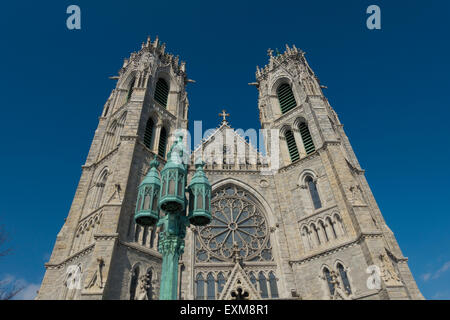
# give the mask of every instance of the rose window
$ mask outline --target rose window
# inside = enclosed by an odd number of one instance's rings
[[[209,225],[197,228],[196,241],[196,262],[210,262],[231,261],[236,254],[248,261],[271,261],[273,260],[269,238],[269,232],[267,222],[259,206],[254,198],[246,191],[235,186],[226,186],[213,193],[211,201],[211,211],[213,218]]]

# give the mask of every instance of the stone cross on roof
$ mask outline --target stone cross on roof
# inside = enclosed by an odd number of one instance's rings
[[[223,112],[218,114],[220,115],[219,116],[223,117],[222,123],[228,123],[226,117],[230,116],[230,115],[228,112],[227,114],[225,109],[221,111]]]

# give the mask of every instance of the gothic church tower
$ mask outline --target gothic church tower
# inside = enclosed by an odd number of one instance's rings
[[[283,250],[289,265],[287,276],[290,281],[287,290],[307,299],[343,298],[348,299],[423,299],[392,232],[385,223],[360,166],[336,113],[323,94],[319,80],[306,61],[304,51],[286,46],[286,52],[275,55],[269,50],[269,64],[262,69],[257,68],[255,85],[259,91],[258,104],[262,129],[269,129],[266,139],[266,151],[271,152],[270,142],[275,138],[270,136],[274,131],[278,134],[280,167],[273,180],[280,207],[277,218],[287,245]],[[367,286],[369,275],[379,272],[381,280],[379,286]]]
[[[150,160],[156,155],[163,165],[172,133],[177,129],[187,129],[188,100],[185,88],[188,81],[185,71],[185,63],[165,51],[165,44],[161,44],[157,38],[152,43],[149,37],[139,52],[131,54],[130,59],[126,58],[117,78],[117,85],[106,102],[85,164],[82,168],[80,181],[66,221],[58,235],[50,260],[46,265],[46,272],[37,299],[135,299],[140,294],[151,299],[157,297],[161,262],[161,256],[156,250],[157,235],[154,229],[142,228],[134,224],[133,218],[138,186],[147,171]]]

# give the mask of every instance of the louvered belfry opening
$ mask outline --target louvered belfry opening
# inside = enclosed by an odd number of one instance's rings
[[[154,96],[154,98],[159,104],[165,108],[167,107],[168,96],[169,92],[169,86],[165,80],[161,78],[159,78],[156,84]]]
[[[160,139],[158,147],[158,155],[164,158],[165,157],[167,140],[167,133],[165,128],[163,127],[161,130],[160,135]]]
[[[287,144],[290,157],[292,162],[294,162],[298,160],[299,159],[299,155],[295,140],[293,133],[290,130],[285,133],[285,136]]]
[[[130,83],[129,88],[127,95],[127,100],[126,100],[127,102],[130,101],[131,97],[133,93],[134,88],[135,78],[133,78]]]
[[[279,86],[277,90],[277,94],[280,105],[281,111],[283,114],[287,112],[296,106],[296,102],[291,88],[289,84],[288,83],[284,83]]]
[[[154,124],[153,120],[150,118],[147,122],[145,131],[144,136],[144,144],[147,148],[151,149],[151,145],[153,136],[153,132]]]
[[[315,151],[315,147],[309,130],[308,125],[304,122],[303,122],[299,124],[299,128],[304,147],[307,154],[309,154]]]

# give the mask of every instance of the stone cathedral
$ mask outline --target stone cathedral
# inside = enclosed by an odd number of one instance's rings
[[[211,203],[212,223],[201,227],[190,226],[186,233],[184,250],[179,263],[178,299],[344,299],[423,299],[394,235],[385,222],[358,161],[336,113],[324,95],[318,79],[306,60],[304,52],[294,47],[286,46],[285,52],[275,54],[268,49],[269,63],[256,71],[256,81],[250,84],[259,90],[258,106],[265,151],[258,150],[247,138],[232,128],[226,112],[221,113],[221,122],[191,153],[191,158],[201,156],[206,163],[205,172],[212,186]],[[162,167],[177,130],[188,130],[188,103],[186,87],[191,80],[187,77],[185,62],[166,52],[164,43],[148,38],[139,51],[126,59],[117,76],[111,78],[118,82],[104,106],[69,213],[57,237],[37,299],[103,299],[150,300],[159,298],[162,257],[158,250],[158,228],[137,226],[133,219],[137,200],[138,187],[148,171],[150,162],[155,156]],[[196,169],[191,164],[187,170],[190,177]]]

